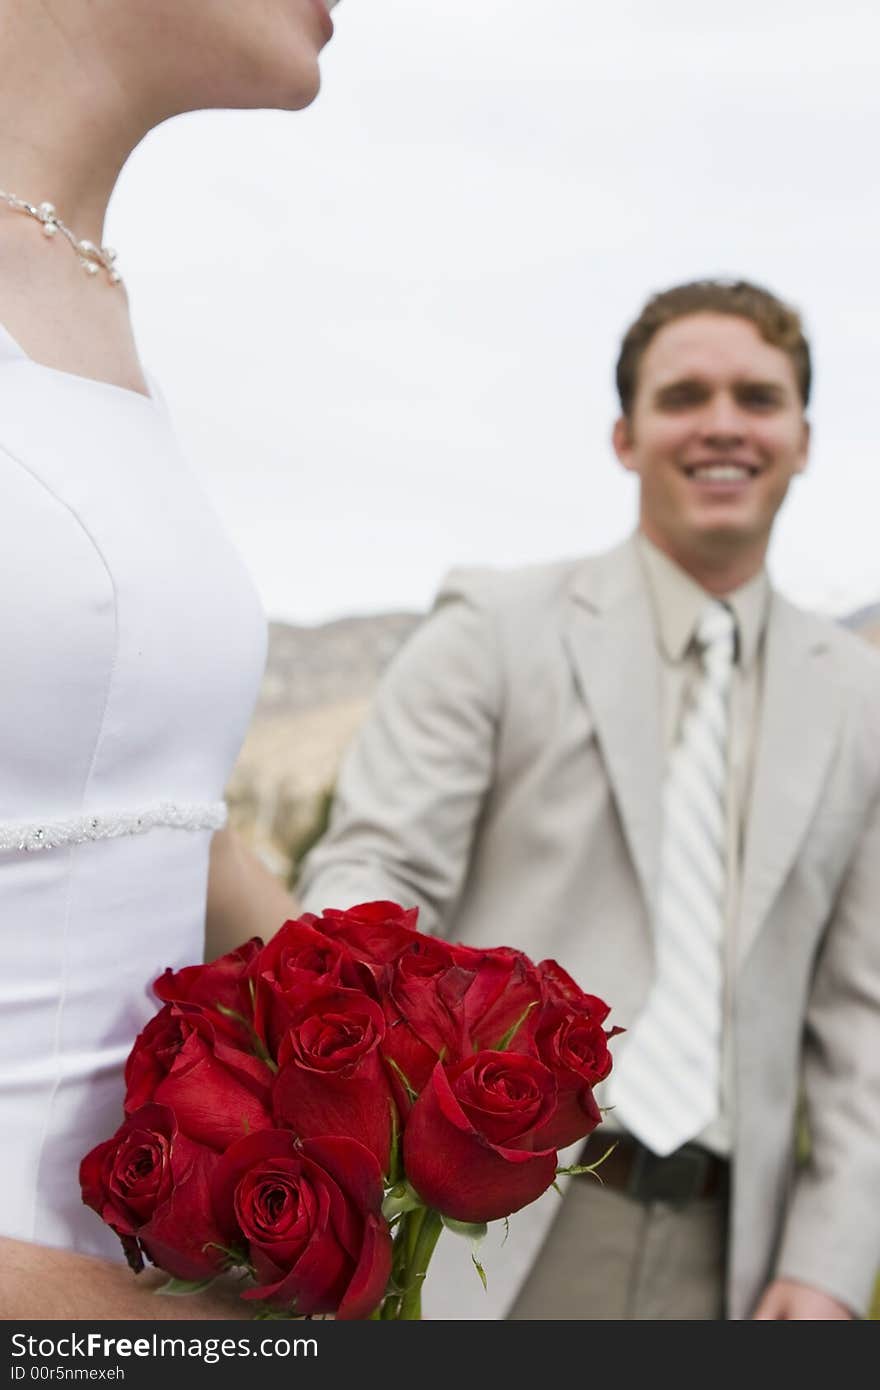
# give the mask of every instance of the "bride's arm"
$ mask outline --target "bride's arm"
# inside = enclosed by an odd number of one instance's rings
[[[283,884],[244,843],[235,832],[228,828],[215,833],[212,840],[207,904],[205,959],[211,960],[236,948],[255,934],[267,942],[285,921],[298,915],[300,910],[292,896]]]
[[[154,1291],[169,1278],[159,1270],[148,1270],[136,1276],[122,1264],[0,1236],[0,1320],[143,1320],[148,1321],[250,1319],[254,1309],[240,1299],[240,1289],[230,1280],[219,1280],[212,1288],[199,1294],[180,1296],[157,1296]]]

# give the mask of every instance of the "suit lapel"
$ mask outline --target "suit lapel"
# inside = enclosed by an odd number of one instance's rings
[[[746,837],[737,954],[742,965],[792,865],[816,807],[838,735],[841,708],[835,688],[823,666],[829,646],[810,618],[774,595],[766,634],[764,687]]]
[[[575,577],[566,641],[579,687],[593,717],[598,740],[627,843],[650,914],[655,898],[659,858],[662,752],[660,666],[652,617],[633,541],[586,563]]]

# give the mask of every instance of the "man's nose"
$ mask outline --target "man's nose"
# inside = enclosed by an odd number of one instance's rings
[[[746,434],[746,424],[741,407],[728,393],[718,392],[707,402],[701,417],[701,433],[708,442],[729,444],[741,441]]]

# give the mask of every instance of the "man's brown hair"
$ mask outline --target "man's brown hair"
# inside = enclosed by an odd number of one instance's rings
[[[742,280],[705,279],[684,284],[653,295],[624,336],[616,368],[616,382],[623,415],[630,416],[637,389],[639,368],[646,349],[658,331],[666,325],[685,316],[705,312],[741,317],[753,323],[766,342],[784,351],[791,360],[804,408],[808,405],[812,375],[810,352],[799,313],[792,307],[761,287]]]

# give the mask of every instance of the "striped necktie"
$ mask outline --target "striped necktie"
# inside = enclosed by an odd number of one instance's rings
[[[655,941],[656,973],[646,1002],[610,1078],[609,1097],[617,1120],[658,1155],[665,1156],[700,1133],[719,1114],[723,1004],[723,954],[727,868],[728,707],[735,648],[735,620],[729,607],[713,600],[702,613],[695,636],[703,667],[682,722],[679,739],[670,752],[663,791],[663,827]]]

